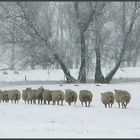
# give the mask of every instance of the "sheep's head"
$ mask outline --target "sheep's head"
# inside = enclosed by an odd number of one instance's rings
[[[114,89],[115,93],[119,90]]]
[[[121,90],[118,90],[114,89],[115,93],[117,93]]]
[[[43,91],[44,90],[43,86],[42,86],[37,89]]]
[[[26,88],[26,90],[31,90],[31,88]]]

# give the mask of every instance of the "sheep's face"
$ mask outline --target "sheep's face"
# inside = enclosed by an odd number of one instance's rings
[[[122,90],[118,90],[114,89],[116,95],[117,94]]]
[[[42,86],[37,89],[43,91],[44,89]]]
[[[26,90],[31,90],[31,88],[26,88]]]
[[[117,92],[119,91],[115,89],[114,90],[116,94]]]

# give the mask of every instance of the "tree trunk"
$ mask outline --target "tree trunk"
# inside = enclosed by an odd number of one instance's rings
[[[61,67],[66,77],[67,81],[67,83],[71,83],[76,82],[76,79],[75,78],[71,76],[70,72],[66,66],[61,59],[56,53],[53,53],[54,56],[56,60],[57,60]]]
[[[57,62],[55,62],[55,69],[59,69],[59,63]]]
[[[75,68],[78,69],[79,63],[79,59],[76,55],[75,66]]]
[[[101,67],[100,54],[100,49],[98,48],[95,49],[96,55],[96,62],[95,75],[95,83],[105,83],[105,79],[101,71]]]
[[[68,59],[67,62],[68,67],[69,69],[73,69],[73,63],[72,59]]]
[[[86,47],[84,33],[80,33],[81,47],[81,63],[78,77],[78,81],[81,83],[86,83]]]
[[[118,61],[114,67],[107,75],[105,78],[106,83],[110,83],[110,82],[112,79],[114,75],[120,66],[122,62],[123,57],[125,52],[125,48],[126,42],[124,42],[120,55]]]
[[[96,66],[95,71],[95,83],[105,83],[105,79],[102,73],[101,68],[101,51],[100,53],[101,49],[101,35],[102,31],[101,33],[102,23],[101,25],[99,20],[98,22],[98,18],[95,18],[95,39],[96,37],[95,46],[96,60],[96,64],[95,68]]]
[[[127,67],[131,67],[132,57],[132,49],[130,45],[129,47],[127,59]]]
[[[105,78],[106,83],[110,83],[110,82],[112,79],[114,75],[118,69],[121,63],[121,61],[118,61],[118,62],[115,66],[108,74]]]
[[[137,63],[137,59],[139,54],[139,50],[138,46],[135,50],[135,53],[133,55],[132,62],[132,66],[135,67],[136,67]]]

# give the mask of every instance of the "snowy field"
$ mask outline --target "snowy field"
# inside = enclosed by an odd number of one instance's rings
[[[26,80],[29,81],[47,81],[45,80],[50,81],[63,81],[65,79],[63,71],[60,69],[57,70],[53,69],[51,70],[29,70],[23,71],[19,71],[18,70],[19,74],[16,74],[12,71],[9,70],[5,71],[9,74],[5,75],[4,76],[3,71],[0,71],[0,82],[10,82],[21,81],[25,81],[25,77],[26,75]],[[127,68],[119,68],[117,72],[116,73],[113,78],[118,79],[122,79],[135,78],[137,78],[135,79],[140,78],[140,67],[131,67]],[[71,71],[71,75],[75,77],[77,80],[78,74],[78,69],[72,69],[74,70],[69,70]],[[106,75],[107,73],[107,72],[104,68],[103,70],[103,74]],[[95,78],[94,77],[94,74],[93,77],[91,79]]]
[[[7,103],[0,103],[0,138],[140,138],[140,82],[130,82],[128,83],[104,84],[100,84],[100,87],[95,84],[79,84],[79,86],[75,86],[75,84],[63,84],[63,86],[59,86],[59,84],[52,84],[24,85],[10,85],[4,86],[0,85],[0,90],[13,89],[18,89],[21,91],[27,87],[31,87],[35,89],[41,86],[48,89],[59,89],[64,91],[68,88],[75,90],[79,94],[80,89],[86,89],[90,90],[93,94],[93,100],[90,107],[82,107],[79,99],[79,97],[75,107],[73,104],[70,106],[64,101],[64,106],[52,105],[25,104],[21,98],[18,104],[12,104],[11,102]],[[101,92],[109,91],[113,91],[115,89],[123,89],[129,91],[131,94],[132,98],[126,109],[119,109],[117,103],[115,102],[112,108],[105,108],[101,101],[100,96]],[[7,81],[13,76],[9,74],[9,79],[7,77]],[[34,75],[34,77],[39,76],[39,75]],[[40,73],[40,77],[42,76]]]

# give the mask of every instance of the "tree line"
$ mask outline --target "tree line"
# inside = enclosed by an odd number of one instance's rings
[[[126,65],[127,66],[136,66],[138,62],[139,50],[139,40],[140,28],[139,24],[140,6],[140,2],[109,2],[105,1],[95,2],[81,2],[75,1],[77,2],[0,2],[0,36],[1,52],[0,60],[6,60],[10,69],[15,69],[17,64],[19,64],[21,68],[30,65],[33,70],[36,66],[40,66],[45,69],[53,66],[53,67],[62,69],[68,83],[78,82],[81,83],[86,83],[88,77],[88,73],[94,72],[94,78],[96,83],[109,83],[120,66]],[[69,70],[74,68],[79,69],[78,77],[75,79]],[[103,74],[102,70],[105,66],[108,69],[107,74]]]

